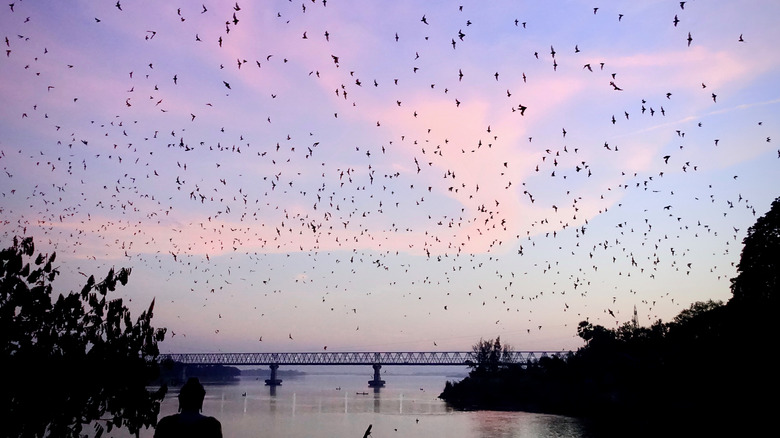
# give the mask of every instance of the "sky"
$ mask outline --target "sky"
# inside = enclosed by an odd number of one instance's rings
[[[112,268],[132,268],[129,284],[114,291],[137,317],[155,299],[153,326],[168,328],[162,352],[411,351],[468,351],[477,340],[497,337],[517,350],[571,350],[583,345],[575,331],[580,320],[615,328],[637,316],[640,325],[666,322],[698,300],[728,300],[746,230],[768,210],[780,187],[780,30],[774,22],[780,11],[777,1],[559,1],[547,2],[282,0],[258,2],[16,1],[0,8],[0,79],[0,243],[7,248],[16,236],[33,236],[37,252],[56,253],[60,274],[54,290],[78,292],[91,274],[100,279]]]

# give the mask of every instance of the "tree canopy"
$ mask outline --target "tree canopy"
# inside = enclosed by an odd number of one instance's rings
[[[471,361],[469,366],[477,373],[494,373],[505,367],[507,361],[511,353],[511,347],[506,344],[502,346],[500,336],[495,339],[486,340],[482,339],[472,347],[472,354],[473,361]]]
[[[110,270],[101,282],[90,276],[81,291],[53,296],[52,283],[60,272],[54,265],[56,255],[39,254],[32,260],[35,250],[32,238],[15,239],[11,247],[0,251],[0,352],[7,376],[0,402],[7,419],[4,425],[4,436],[61,437],[78,437],[85,426],[95,428],[94,435],[98,437],[116,427],[125,427],[134,435],[142,428],[156,424],[160,403],[166,391],[164,386],[152,392],[146,387],[159,373],[157,343],[163,340],[167,330],[152,328],[153,301],[134,323],[121,298],[107,299],[108,293],[127,283],[130,269]]]
[[[753,226],[748,229],[747,235],[743,241],[744,245],[738,267],[738,276],[733,279],[731,287],[734,304],[738,306],[746,306],[756,309],[769,307],[776,310],[780,285],[780,220],[780,197],[775,199],[769,212],[759,218]]]

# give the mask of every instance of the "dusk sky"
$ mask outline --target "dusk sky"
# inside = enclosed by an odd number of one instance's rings
[[[710,299],[727,301],[746,231],[780,193],[780,1],[759,1],[309,1],[47,1],[14,0],[0,8],[0,138],[0,243],[10,247],[14,236],[34,236],[37,252],[56,252],[60,272],[55,291],[80,290],[90,274],[102,279],[110,268],[132,267],[129,283],[111,295],[124,300],[136,318],[155,299],[153,326],[169,328],[162,352],[383,351],[466,351],[479,339],[498,337],[518,350],[569,350],[583,345],[575,330],[582,319],[611,328],[631,320],[635,306],[641,325],[670,320],[693,302]]]

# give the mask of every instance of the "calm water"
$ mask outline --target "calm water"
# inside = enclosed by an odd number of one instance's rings
[[[454,438],[587,437],[588,433],[578,420],[566,417],[518,412],[463,412],[450,409],[437,397],[448,378],[444,376],[414,376],[385,374],[386,387],[376,392],[366,386],[371,373],[370,369],[363,375],[329,375],[311,374],[295,379],[288,378],[272,393],[262,379],[244,378],[237,384],[223,385],[206,385],[207,392],[203,413],[221,420],[224,437],[258,437],[265,438],[362,437],[369,424],[372,424],[372,438],[398,437],[411,438],[450,437]],[[177,412],[177,391],[173,388],[163,402],[161,416]],[[142,432],[141,437],[153,437],[153,430]]]

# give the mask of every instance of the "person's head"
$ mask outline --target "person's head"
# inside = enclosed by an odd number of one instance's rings
[[[205,395],[205,390],[197,377],[192,377],[183,385],[179,393],[179,409],[182,411],[198,411],[202,410],[202,406]]]

